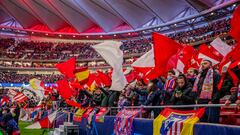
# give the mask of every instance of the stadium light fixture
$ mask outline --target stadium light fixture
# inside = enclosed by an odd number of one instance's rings
[[[73,35],[73,38],[75,38],[75,35]]]
[[[49,33],[44,34],[47,36],[48,34]]]
[[[59,36],[60,37],[62,37],[61,33]]]
[[[88,36],[85,37],[88,38]]]
[[[100,39],[101,38],[104,36],[100,35]]]
[[[34,32],[30,32],[33,34],[34,34]]]
[[[116,37],[116,34],[114,34],[114,37]]]

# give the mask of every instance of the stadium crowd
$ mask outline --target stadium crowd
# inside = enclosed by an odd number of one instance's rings
[[[0,49],[0,58],[23,59],[36,59],[45,60],[54,59],[61,60],[69,58],[74,56],[80,59],[87,59],[100,58],[100,55],[96,52],[94,50],[91,46],[97,44],[96,42],[91,42],[69,43],[62,43],[44,42],[24,41],[14,41],[14,39],[1,39],[0,43],[4,45]],[[226,33],[229,29],[229,19],[222,19],[224,20],[219,20],[215,22],[211,22],[207,25],[202,26],[191,30],[186,30],[170,34],[167,34],[167,36],[181,43],[185,44],[189,44],[200,41],[204,41]],[[135,39],[123,41],[122,49],[125,55],[139,54],[147,52],[151,47],[151,38],[142,38],[140,39]]]
[[[57,81],[58,80],[63,79],[63,75],[58,74],[54,74],[48,75],[50,74],[40,74],[36,75],[32,74],[18,74],[15,72],[1,72],[0,75],[0,82],[3,83],[25,83],[25,84],[29,82],[30,79],[35,78],[36,78],[36,77],[40,79],[46,83],[53,83]]]
[[[108,86],[96,86],[94,91],[90,91],[86,88],[74,88],[74,96],[71,97],[71,100],[75,101],[83,107],[118,107],[122,108],[125,106],[151,106],[174,105],[182,105],[205,104],[219,104],[221,99],[227,95],[230,95],[224,101],[226,105],[236,102],[240,106],[240,101],[237,97],[238,91],[238,86],[235,86],[233,80],[229,74],[225,75],[223,82],[221,80],[220,73],[216,70],[212,68],[212,62],[207,60],[203,60],[201,64],[202,67],[201,71],[194,68],[189,68],[186,74],[176,74],[176,72],[172,70],[168,70],[167,77],[162,76],[154,80],[150,80],[146,83],[143,79],[139,78],[135,84],[131,83],[125,87],[124,91],[118,91],[110,90]],[[69,107],[61,96],[58,93],[55,87],[51,87],[51,92],[42,101],[42,107],[46,109],[53,107],[53,101],[59,103],[61,107]],[[220,111],[220,107],[214,108],[207,108],[204,117],[200,120],[204,122],[219,123]],[[162,109],[146,109],[143,117],[149,117],[152,113],[156,117]],[[236,66],[233,71],[237,76],[240,80],[240,68]],[[211,72],[212,74],[212,79],[213,83],[209,86],[206,86],[210,78],[208,77]],[[210,87],[212,88],[210,93],[205,93],[205,87]],[[221,83],[221,87],[218,87],[219,83]],[[190,108],[181,108],[185,110]],[[12,78],[13,82],[16,79]],[[56,79],[56,76],[52,78]],[[31,104],[29,99],[29,103],[27,104]],[[0,80],[2,81],[6,79]]]
[[[230,74],[227,73],[222,80],[219,72],[212,67],[212,62],[208,60],[203,60],[201,64],[201,69],[189,68],[186,74],[177,74],[174,70],[170,70],[167,72],[167,76],[161,76],[156,79],[146,81],[142,78],[138,78],[135,83],[130,83],[121,91],[112,90],[107,86],[96,86],[94,90],[92,91],[85,87],[72,89],[73,93],[74,93],[69,100],[73,101],[81,105],[81,107],[116,107],[123,108],[126,106],[153,106],[176,105],[210,104],[219,104],[221,99],[227,95],[229,95],[224,102],[226,106],[232,103],[236,103],[240,107],[240,101],[238,98],[238,92],[239,86],[235,84]],[[12,39],[1,39],[0,43],[4,45],[0,49],[0,58],[33,59],[42,59],[40,60],[57,59],[61,60],[74,56],[81,59],[98,58],[101,56],[90,47],[97,43],[63,43],[41,42],[15,41]],[[167,35],[181,43],[190,43],[209,39],[223,34],[229,30],[229,20],[221,20],[193,30]],[[0,127],[7,131],[10,134],[19,131],[17,125],[20,113],[19,111],[21,107],[29,106],[33,107],[37,104],[30,97],[29,100],[25,100],[23,105],[18,103],[9,101],[5,108],[0,108]],[[0,72],[0,83],[28,83],[30,79],[37,78],[41,80],[45,83],[53,83],[64,78],[64,76],[55,74],[49,75],[41,75],[19,74],[12,72]],[[151,38],[139,39],[123,41],[122,49],[125,55],[132,54],[138,54],[146,52],[151,49]],[[70,107],[65,98],[58,94],[57,88],[49,87],[46,96],[40,101],[41,105],[40,107],[45,111],[53,107],[55,102],[58,102],[60,107]],[[206,111],[204,115],[201,119],[202,122],[219,123],[220,113],[220,107],[216,107],[214,108],[206,108]],[[158,108],[154,108],[150,109],[144,109],[144,117],[151,117],[152,113],[156,117],[162,110]],[[240,69],[238,65],[233,69],[235,75],[240,79]],[[224,40],[229,42],[227,43],[231,45],[236,43],[228,37],[225,37]],[[12,110],[8,109],[12,106],[14,106]],[[184,110],[193,108],[181,108]]]

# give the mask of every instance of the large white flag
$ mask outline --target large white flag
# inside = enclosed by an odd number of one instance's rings
[[[226,56],[231,50],[231,46],[230,46],[225,43],[218,37],[219,38],[217,38],[210,43],[218,52],[224,56]]]
[[[155,67],[155,63],[154,58],[153,48],[139,58],[133,63],[132,62],[132,67]]]
[[[119,91],[123,90],[125,86],[127,83],[127,81],[122,70],[123,58],[123,53],[120,49],[120,47],[122,44],[121,42],[111,41],[105,41],[105,42],[98,44],[92,47],[105,59],[105,61],[113,68],[112,77],[112,84],[110,89],[112,90]]]

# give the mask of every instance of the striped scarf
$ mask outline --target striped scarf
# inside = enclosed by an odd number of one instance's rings
[[[176,85],[175,80],[175,78],[171,78],[173,79],[166,80],[165,84],[164,85],[164,90],[169,91],[170,92],[174,90]]]
[[[210,68],[207,73],[203,83],[202,89],[199,97],[201,99],[211,99],[213,90],[213,70],[214,69]],[[191,91],[196,92],[197,92],[198,88],[198,85],[201,74],[199,74],[196,79],[194,83],[193,90]]]

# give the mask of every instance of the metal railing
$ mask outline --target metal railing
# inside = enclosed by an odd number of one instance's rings
[[[237,107],[237,104],[232,104],[228,105],[222,104],[194,104],[192,105],[172,105],[156,106],[133,106],[117,107],[108,107],[110,110],[109,115],[111,116],[113,113],[115,109],[116,113],[119,109],[142,109],[140,110],[149,109],[160,109],[169,108],[180,109],[182,108],[186,109],[186,108],[190,109],[193,108],[191,109],[204,108],[202,107],[206,108],[210,108],[223,107]],[[142,118],[142,113],[144,112],[140,111],[140,113],[139,117]]]
[[[140,108],[145,109],[160,109],[168,107],[169,108],[188,108],[203,107],[225,107],[234,106],[238,106],[235,104],[231,104],[228,106],[227,106],[224,104],[197,104],[193,105],[173,105],[157,106],[126,106],[123,108],[130,109],[142,109]],[[121,109],[121,107],[108,107],[111,109]]]

